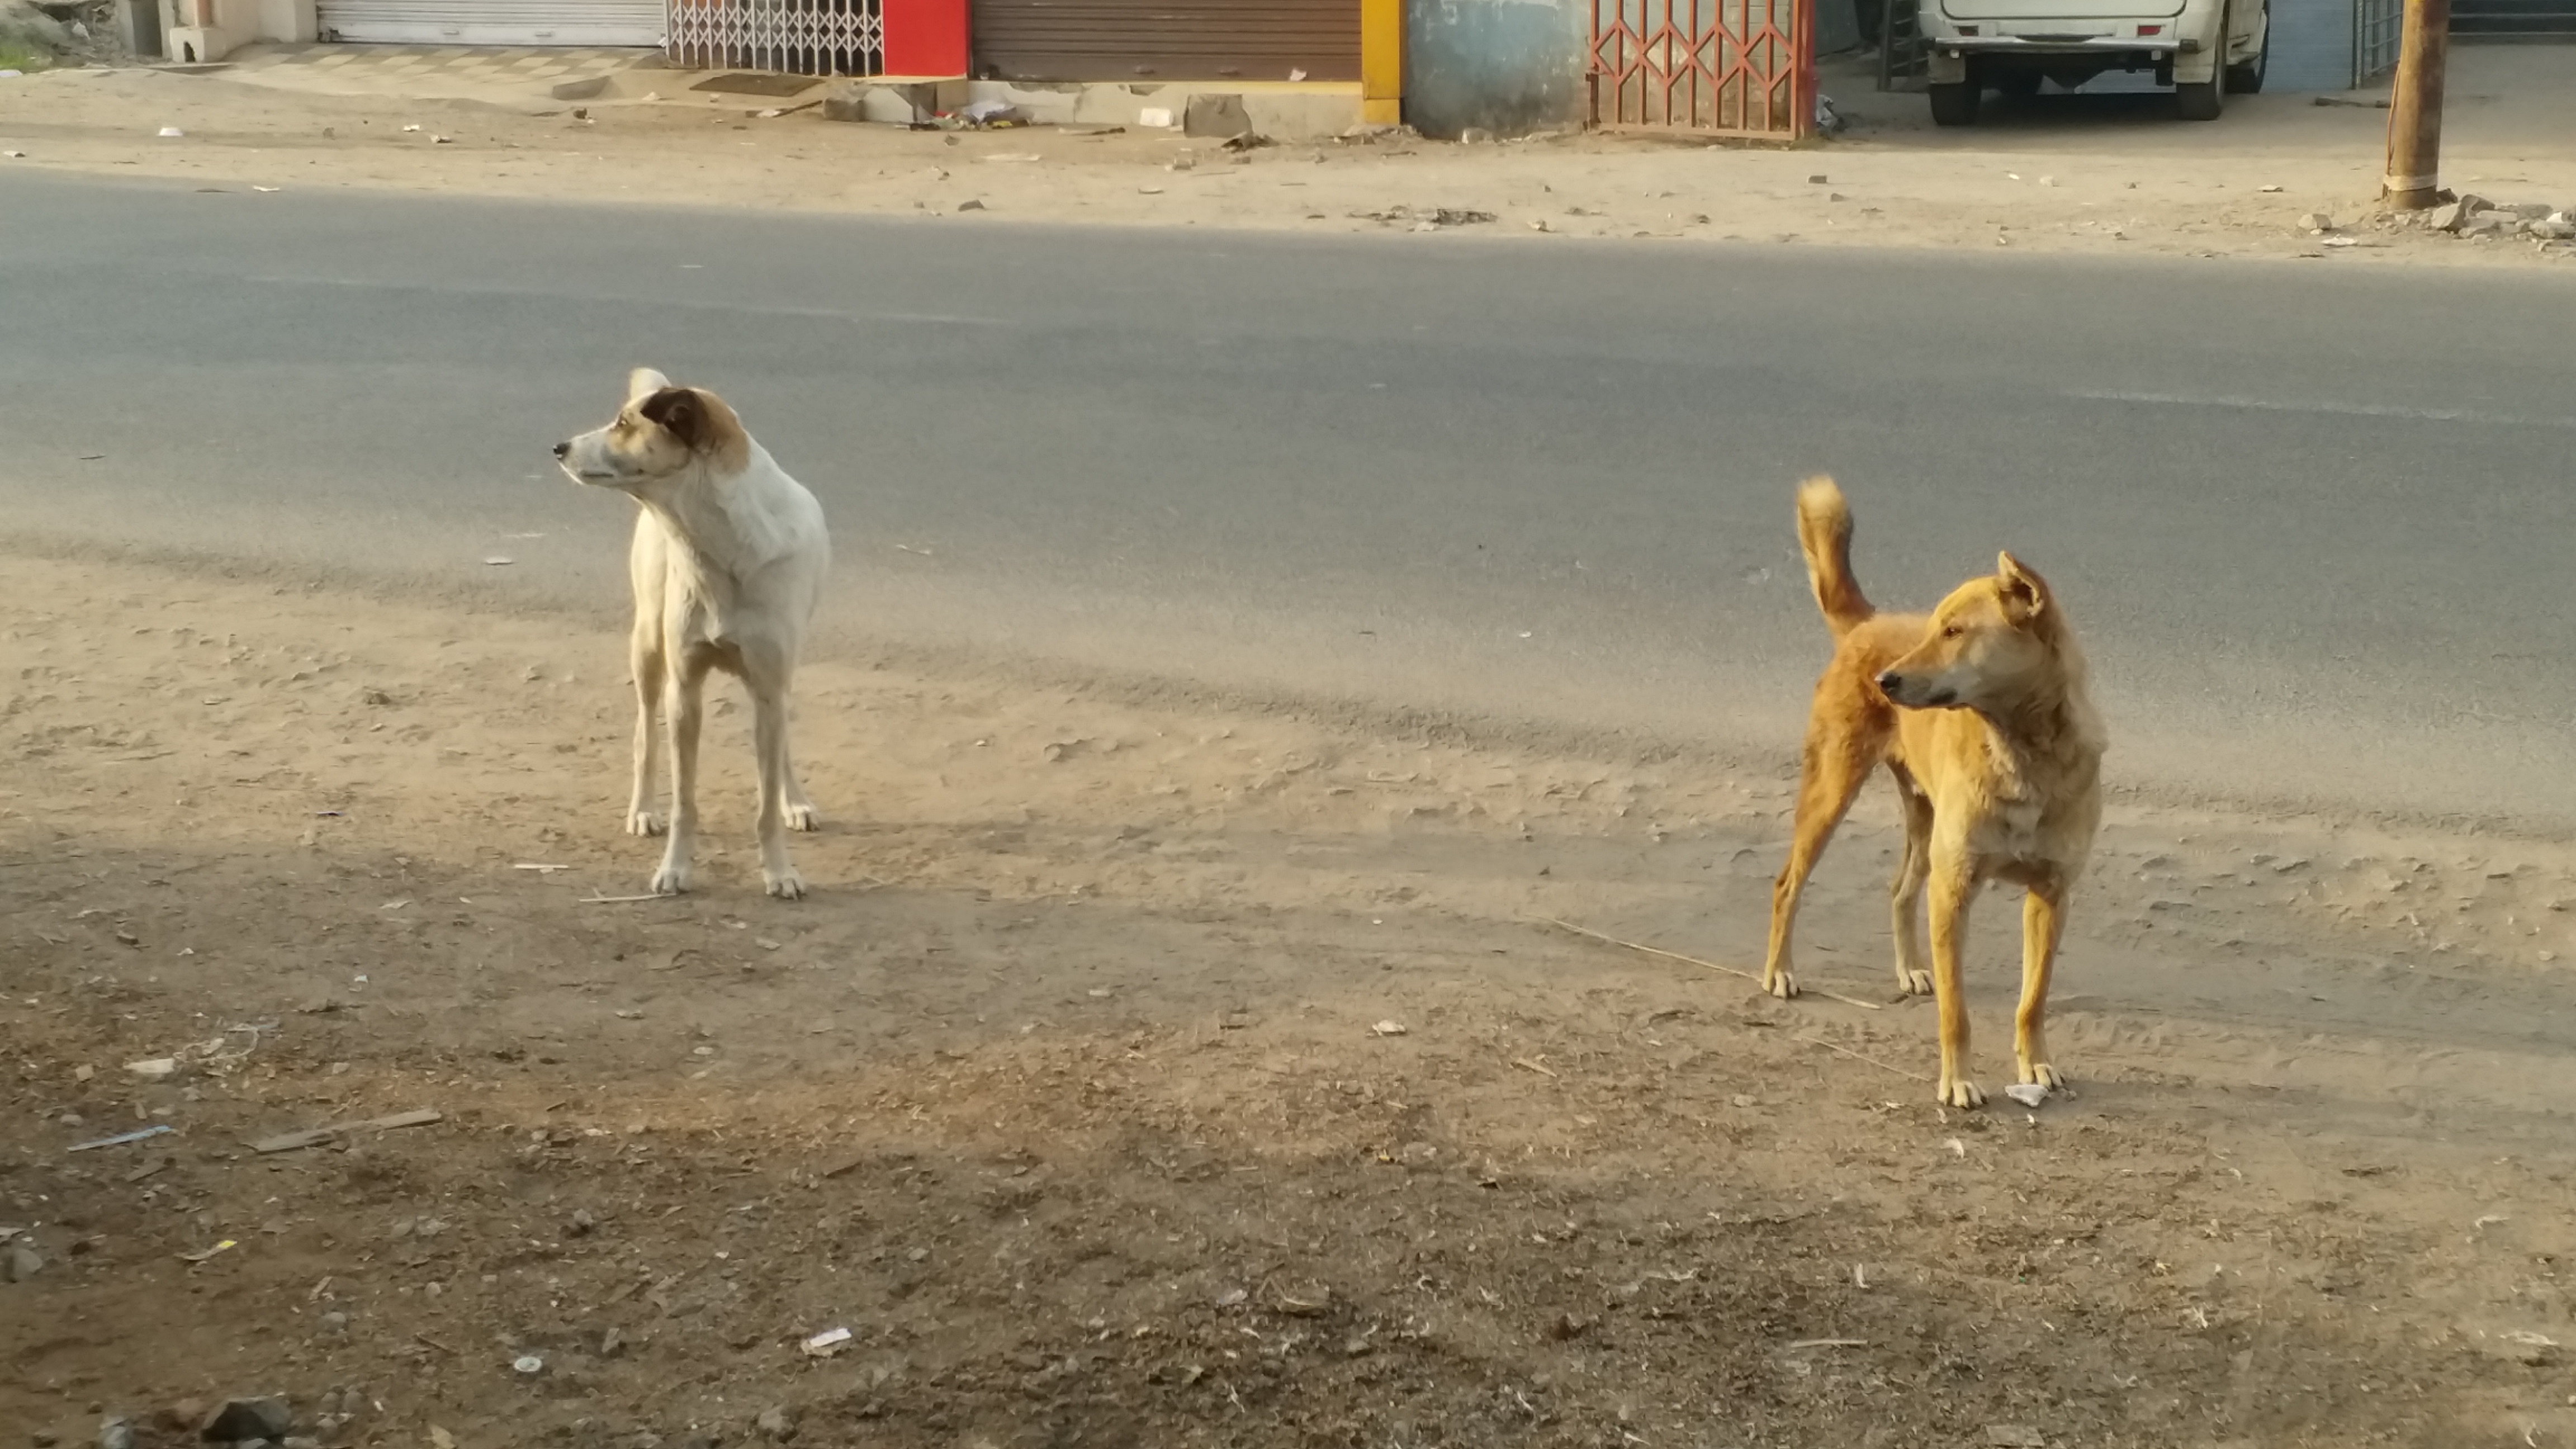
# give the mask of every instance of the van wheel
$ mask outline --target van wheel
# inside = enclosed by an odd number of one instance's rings
[[[1980,86],[1972,83],[1935,83],[1926,88],[1934,121],[1938,126],[1951,127],[1972,125],[1976,122],[1980,101]]]
[[[2267,72],[2269,35],[2267,30],[2264,42],[2251,60],[2225,68],[2226,89],[2230,94],[2251,95],[2260,93]]]
[[[2219,118],[2223,110],[2225,89],[2222,77],[2206,82],[2177,84],[2175,92],[2178,115],[2186,121],[2210,121]]]

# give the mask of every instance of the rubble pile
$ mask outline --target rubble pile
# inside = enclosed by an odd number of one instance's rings
[[[2394,214],[2399,225],[2479,241],[2528,239],[2543,247],[2576,242],[2576,205],[2556,205],[2540,202],[2502,203],[2465,193],[2456,199],[2424,211]]]
[[[116,41],[112,0],[0,0],[0,57],[0,68],[112,63],[125,59]]]

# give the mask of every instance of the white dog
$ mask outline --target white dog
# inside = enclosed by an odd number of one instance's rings
[[[707,390],[675,387],[659,372],[640,368],[630,376],[628,400],[613,422],[553,448],[565,471],[579,483],[622,490],[641,504],[629,557],[635,612],[630,655],[638,708],[627,832],[645,837],[663,832],[652,810],[656,718],[667,702],[673,781],[667,849],[651,884],[656,894],[688,890],[696,824],[696,768],[706,674],[718,668],[742,679],[754,704],[763,880],[770,896],[799,899],[807,887],[788,859],[785,832],[817,828],[816,812],[795,777],[787,738],[791,679],[831,561],[829,539],[820,504],[747,434],[733,409]]]

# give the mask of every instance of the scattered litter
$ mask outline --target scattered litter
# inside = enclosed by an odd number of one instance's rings
[[[0,152],[0,156],[4,156],[9,159],[23,159],[28,155],[24,151],[12,149],[4,152]]]
[[[1383,1037],[1390,1037],[1408,1035],[1408,1028],[1400,1023],[1390,1019],[1377,1022],[1370,1029],[1373,1035]]]
[[[272,194],[279,192],[281,188],[273,186],[267,186],[253,185],[252,190],[257,193]]]
[[[416,133],[422,130],[421,126],[417,124],[407,124],[400,129],[405,133]]]
[[[852,1331],[844,1327],[837,1327],[813,1335],[805,1340],[802,1346],[803,1352],[812,1357],[827,1358],[839,1352],[853,1337]]]
[[[173,126],[164,126],[157,131],[160,138],[182,138],[186,134],[180,128]]]
[[[1818,1338],[1791,1342],[1787,1347],[1791,1351],[1798,1351],[1816,1348],[1856,1348],[1870,1346],[1866,1340],[1843,1338]]]
[[[484,559],[483,563],[488,566],[507,566],[515,563],[515,559],[508,556],[491,556]]]
[[[2015,1425],[1987,1425],[1984,1431],[1986,1444],[1997,1449],[2046,1449],[2046,1440],[2038,1429]]]
[[[441,134],[431,136],[432,145],[443,145],[452,144],[452,137]]]
[[[316,818],[345,818],[346,812],[339,810],[323,810],[312,812]]]
[[[2520,1346],[2535,1348],[2554,1348],[2558,1346],[2556,1341],[2543,1334],[2528,1330],[2517,1330],[2507,1332],[2501,1335],[2505,1340]]]
[[[208,1248],[194,1252],[182,1253],[178,1255],[181,1260],[193,1264],[201,1264],[220,1254],[235,1248],[238,1244],[235,1240],[225,1239]]]
[[[513,870],[543,873],[554,873],[571,869],[569,865],[522,862],[513,864]]]
[[[1954,1137],[1946,1140],[1943,1146],[1957,1157],[1964,1159],[1967,1153],[1963,1140]]]
[[[998,99],[986,99],[972,102],[958,109],[954,114],[960,119],[973,125],[988,125],[998,121],[1016,119],[1017,107],[1011,102]]]
[[[1849,120],[1838,108],[1830,97],[1820,94],[1816,97],[1814,120],[1817,133],[1829,137],[1838,135],[1848,127]]]
[[[166,1080],[176,1075],[179,1065],[177,1058],[160,1058],[140,1060],[125,1064],[125,1070],[132,1075],[148,1080]]]
[[[2273,184],[2268,184],[2257,188],[2261,193],[2270,194],[2281,193],[2284,189],[2281,185]]]
[[[67,1148],[67,1152],[81,1152],[138,1142],[173,1132],[177,1129],[165,1124],[160,1124],[126,1133],[81,1143]]]
[[[2338,237],[2325,237],[2319,244],[2324,247],[2340,249],[2360,246],[2358,239],[2350,237]]]
[[[1169,129],[1175,125],[1174,112],[1168,108],[1146,108],[1139,111],[1138,123],[1142,128]]]
[[[674,895],[666,894],[652,894],[609,896],[596,895],[582,898],[576,903],[585,904],[613,904],[638,903],[674,899]]]
[[[429,1433],[433,1449],[457,1449],[457,1441],[451,1432],[440,1426],[431,1426]]]
[[[1409,224],[1416,230],[1429,230],[1462,225],[1490,223],[1497,219],[1493,213],[1471,209],[1435,208],[1418,211],[1408,206],[1399,205],[1383,211],[1356,211],[1348,214],[1353,218],[1392,224]]]
[[[2016,1083],[2004,1087],[2005,1096],[2027,1108],[2036,1109],[2044,1103],[2050,1093],[2046,1085],[2035,1083]]]
[[[1018,153],[995,153],[979,159],[991,163],[1023,163],[1040,161],[1044,158],[1039,153]]]
[[[542,1372],[545,1366],[542,1358],[534,1355],[523,1355],[514,1360],[512,1366],[514,1372],[524,1376],[532,1376]]]
[[[1551,1078],[1557,1078],[1559,1074],[1548,1066],[1540,1059],[1534,1058],[1510,1058],[1511,1065]]]
[[[1158,186],[1145,186],[1139,188],[1139,194],[1146,195],[1159,195],[1164,194],[1165,188]]]
[[[443,1113],[428,1109],[418,1109],[384,1117],[287,1133],[252,1143],[252,1151],[264,1155],[299,1150],[328,1143],[344,1136],[363,1131],[381,1131],[433,1124],[443,1120]]]

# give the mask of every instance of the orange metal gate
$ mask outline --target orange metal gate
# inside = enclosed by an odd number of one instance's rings
[[[1592,126],[1684,129],[1715,135],[1788,141],[1811,135],[1815,118],[1812,0],[1592,0],[1591,50],[1586,77]]]

